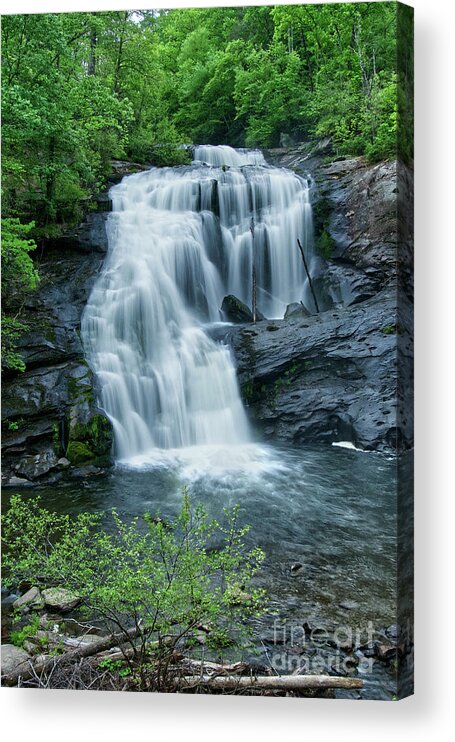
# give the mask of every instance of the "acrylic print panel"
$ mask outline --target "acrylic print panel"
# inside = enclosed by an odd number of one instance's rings
[[[392,700],[412,694],[412,376],[413,16],[411,8],[392,2],[6,15],[2,19],[3,65],[3,275],[3,563],[2,684],[23,687]]]

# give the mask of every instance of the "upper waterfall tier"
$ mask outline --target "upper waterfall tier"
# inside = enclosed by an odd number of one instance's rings
[[[236,150],[228,146],[221,145],[217,146],[213,145],[201,145],[195,147],[194,156],[194,161],[206,163],[206,164],[219,167],[225,166],[238,168],[247,165],[266,165],[265,158],[260,150]]]
[[[287,303],[303,299],[305,281],[296,239],[309,244],[312,228],[307,183],[293,173],[257,164],[260,153],[237,152],[227,147],[200,147],[196,155],[215,161],[223,160],[222,167],[197,164],[189,167],[156,169],[128,176],[110,191],[114,209],[108,220],[109,251],[102,273],[93,290],[83,318],[82,332],[88,358],[101,384],[101,404],[113,422],[118,458],[126,459],[153,448],[176,448],[195,445],[246,443],[250,437],[248,424],[238,391],[236,376],[228,347],[214,343],[203,330],[203,322],[219,321],[223,296],[230,292],[250,305],[253,261],[255,265],[258,309],[268,317],[282,316]],[[241,168],[226,166],[226,160],[234,161],[238,158],[243,163]]]

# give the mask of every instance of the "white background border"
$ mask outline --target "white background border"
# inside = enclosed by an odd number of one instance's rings
[[[99,739],[113,741],[135,738],[211,742],[221,740],[317,740],[398,740],[448,739],[453,707],[454,599],[455,582],[453,573],[454,511],[453,389],[455,385],[454,352],[455,243],[453,230],[455,212],[454,165],[454,60],[455,41],[453,0],[411,0],[415,8],[416,68],[416,544],[416,696],[398,703],[140,694],[0,689],[1,727],[6,740],[62,738],[67,742]],[[28,0],[3,0],[2,13],[102,10],[145,7],[144,3],[127,0]],[[260,2],[196,2],[192,5],[232,5],[265,4]],[[191,2],[152,2],[148,7],[188,6]]]

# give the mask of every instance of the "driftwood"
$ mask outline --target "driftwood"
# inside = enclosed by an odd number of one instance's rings
[[[135,628],[123,633],[119,633],[101,637],[99,641],[84,645],[56,656],[47,656],[41,659],[37,658],[34,662],[32,658],[20,664],[13,673],[2,675],[1,680],[2,685],[15,685],[19,679],[26,680],[46,671],[52,669],[56,662],[70,662],[78,659],[92,656],[124,642],[135,638],[141,629]]]
[[[300,250],[301,255],[304,266],[308,279],[309,284],[317,313],[319,313],[319,308],[316,297],[313,287],[311,279],[306,260],[304,252],[303,247],[299,239],[297,239],[298,246]]]
[[[234,677],[227,675],[195,675],[174,678],[173,682],[176,689],[182,690],[186,688],[190,689],[203,686],[223,690],[232,690],[241,689],[248,690],[259,689],[263,690],[296,691],[311,689],[327,689],[331,688],[358,689],[363,687],[363,680],[358,678],[318,675],[261,676],[238,676]]]

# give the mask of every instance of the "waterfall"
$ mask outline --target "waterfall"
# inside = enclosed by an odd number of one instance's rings
[[[312,231],[307,182],[291,172],[267,166],[261,152],[210,146],[195,147],[193,166],[150,170],[129,176],[109,191],[114,206],[107,223],[109,251],[100,276],[92,292],[82,320],[82,334],[87,357],[98,378],[101,394],[100,404],[113,423],[117,458],[123,461],[155,449],[180,449],[194,446],[245,445],[252,439],[240,396],[229,348],[210,339],[204,326],[220,320],[220,307],[224,296],[230,292],[250,306],[252,265],[255,260],[258,308],[266,317],[282,317],[287,304],[305,298],[305,278],[296,238],[308,244]]]

